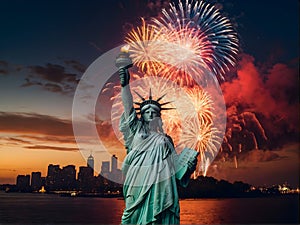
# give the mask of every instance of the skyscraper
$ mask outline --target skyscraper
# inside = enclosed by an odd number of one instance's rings
[[[102,161],[101,169],[101,173],[100,174],[106,178],[108,178],[110,171],[110,162],[108,161]]]
[[[40,190],[40,189],[42,185],[42,183],[41,172],[32,172],[31,177],[31,187],[32,191],[36,191]]]
[[[122,172],[119,168],[118,170],[118,158],[114,154],[111,158],[111,171],[109,175],[110,179],[115,182],[120,183],[121,183],[123,178],[122,177]]]
[[[56,165],[50,164],[48,166],[48,170],[46,180],[46,189],[50,191],[55,190],[60,187],[61,179],[61,170],[59,166],[60,165]]]
[[[93,169],[91,167],[87,166],[88,167],[82,166],[79,167],[78,177],[78,181],[80,190],[87,191],[91,191],[91,190],[93,186],[93,180],[94,182]]]
[[[116,155],[113,155],[111,158],[111,172],[114,173],[117,171],[117,159]]]
[[[75,188],[76,180],[76,173],[75,166],[73,165],[70,165],[63,167],[62,171],[61,169],[62,188],[66,190],[71,190]]]
[[[22,192],[26,192],[30,191],[30,175],[19,175],[18,174],[17,179],[16,185],[18,190]]]
[[[94,157],[92,155],[91,153],[87,160],[87,167],[89,167],[93,169],[93,176],[94,174]]]

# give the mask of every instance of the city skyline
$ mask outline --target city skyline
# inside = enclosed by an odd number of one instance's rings
[[[94,174],[94,170],[87,164],[87,166],[79,166],[78,174],[75,165],[68,165],[64,166],[49,164],[46,176],[41,176],[41,172],[31,172],[31,175],[28,174],[24,175],[17,175],[15,184],[0,184],[0,187],[7,192],[37,192],[44,193],[44,192],[61,194],[74,192],[74,195],[69,196],[77,196],[78,193],[82,192],[81,196],[87,196],[93,193],[119,194],[122,193],[122,180],[116,183],[108,178],[107,174],[103,175],[108,171],[102,171],[97,175]],[[205,189],[201,188],[196,188],[199,192],[186,192],[185,189],[179,187],[179,189],[183,198],[200,197],[209,190],[209,194],[205,197],[216,197],[220,191],[216,192],[214,191],[214,187],[209,188],[205,185],[218,185],[222,186],[227,185],[227,189],[222,191],[223,195],[229,197],[236,197],[234,193],[234,188],[231,190],[228,189],[228,185],[236,186],[236,188],[240,188],[236,195],[244,193],[245,195],[247,192],[249,197],[255,197],[265,195],[292,194],[299,194],[299,187],[292,187],[287,182],[280,184],[274,184],[270,186],[256,186],[240,181],[235,181],[231,183],[225,180],[218,180],[212,177],[201,176],[190,179],[191,186],[188,188],[195,191],[195,186],[204,185]],[[56,179],[57,184],[53,187],[53,175],[57,174],[58,170],[61,174]],[[116,169],[113,165],[110,169],[109,173],[113,174]],[[100,185],[99,187],[99,181],[93,180],[101,178]],[[117,190],[117,192],[112,192],[112,190]],[[103,189],[102,185],[107,187]],[[113,156],[111,161],[113,164]],[[75,191],[79,191],[76,195]]]
[[[109,187],[110,188],[118,187],[119,190],[121,188],[116,184],[122,184],[123,180],[122,171],[118,169],[117,160],[117,156],[113,155],[111,158],[111,161],[104,161],[102,164],[100,173],[96,173],[93,167],[93,163],[94,159],[92,155],[90,155],[86,163],[86,166],[79,166],[77,170],[75,165],[68,165],[62,166],[58,164],[49,164],[47,168],[47,172],[44,177],[40,171],[32,171],[31,174],[18,174],[16,178],[16,182],[13,184],[3,184],[3,186],[7,185],[6,192],[17,192],[15,191],[24,192],[41,192],[66,191],[70,191],[74,190],[81,191],[88,193],[103,191],[110,191]],[[15,184],[16,188],[13,188]],[[98,189],[94,188],[98,186]]]
[[[87,163],[86,161],[86,166],[79,165],[77,170],[75,165],[70,164],[68,165],[51,164],[53,163],[48,164],[46,176],[42,176],[42,173],[39,171],[33,171],[29,174],[18,174],[16,178],[16,186],[18,183],[18,178],[21,177],[27,179],[30,186],[34,186],[37,181],[33,181],[35,176],[40,179],[44,179],[44,183],[47,177],[51,176],[52,171],[58,170],[58,171],[62,172],[65,170],[70,170],[67,168],[71,168],[71,175],[74,169],[74,180],[80,181],[80,176],[95,177],[102,177],[115,183],[115,177],[110,177],[110,174],[114,176],[116,172],[118,173],[117,178],[120,179],[117,183],[122,184],[122,174],[120,178],[119,176],[122,172],[118,167],[117,161],[118,157],[114,155],[111,157],[111,161],[102,161],[100,172],[96,174],[96,172],[91,164],[94,160],[92,153],[88,158]],[[289,183],[287,182],[280,184],[273,184],[269,187],[279,185],[290,187]],[[293,189],[298,191],[299,194],[299,186],[292,186]],[[200,177],[207,177],[202,175],[196,178],[192,176],[191,177],[192,180],[195,180]],[[262,185],[261,186],[257,186],[254,188],[266,188],[266,185]],[[241,182],[243,181],[237,180],[233,182]],[[40,188],[46,184],[40,184]],[[92,170],[85,170],[90,168]],[[12,185],[10,184],[3,184],[6,185]],[[253,184],[247,184],[251,186]],[[214,179],[216,178],[210,177]],[[32,189],[35,190],[37,189]]]
[[[147,19],[153,16],[159,16],[162,8],[168,7],[169,1],[132,0],[124,1],[119,0],[105,1],[44,1],[43,3],[30,0],[25,2],[21,1],[2,1],[0,17],[1,36],[0,41],[0,184],[15,182],[16,176],[34,171],[47,172],[45,166],[50,162],[54,165],[84,165],[88,156],[95,148],[93,141],[87,138],[87,149],[79,149],[74,136],[72,124],[72,107],[74,95],[78,82],[88,67],[99,57],[111,49],[124,44],[125,34],[141,22],[140,17]],[[299,1],[289,1],[285,3],[264,1],[206,0],[218,7],[233,23],[239,36],[240,46],[240,53],[236,71],[225,76],[225,80],[221,85],[227,109],[228,120],[227,125],[233,132],[224,145],[222,151],[209,168],[207,175],[231,181],[241,180],[254,185],[268,185],[287,182],[294,186],[299,186],[299,28]],[[100,170],[102,161],[109,161],[112,155],[118,155],[120,167],[127,151],[111,127],[111,102],[109,93],[99,96],[99,102],[96,106],[97,118],[91,118],[97,125],[97,130],[109,152],[102,150],[92,153],[99,160],[95,160],[95,167]],[[117,85],[117,76],[113,76],[110,81]]]

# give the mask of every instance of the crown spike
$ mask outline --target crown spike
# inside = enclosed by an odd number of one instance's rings
[[[157,99],[157,103],[158,102],[163,98],[165,97],[167,93],[163,95]]]
[[[160,104],[162,106],[173,102],[174,101],[171,101],[167,102]]]
[[[145,101],[145,97],[144,99],[139,93],[134,90],[135,93],[140,97],[142,101]]]
[[[138,108],[133,108],[135,109],[137,114],[142,114],[142,108],[143,110],[146,105],[152,105],[150,104],[157,106],[159,111],[166,110],[177,109],[175,108],[166,107],[168,108],[162,108],[162,106],[166,105],[173,102],[173,101],[166,102],[161,104],[159,102],[167,93],[163,95],[156,100],[153,100],[152,91],[150,87],[149,94],[149,99],[146,100],[145,98],[141,96],[138,92],[134,90],[135,94],[137,94],[138,97],[142,99],[142,102],[134,102],[134,104],[138,105]]]
[[[161,108],[161,110],[170,110],[175,109],[177,108]]]
[[[152,94],[151,89],[150,87],[149,94],[149,100],[152,100]]]

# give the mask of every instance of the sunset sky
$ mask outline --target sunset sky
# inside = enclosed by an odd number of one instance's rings
[[[131,28],[140,24],[140,17],[147,18],[158,15],[162,8],[168,6],[168,1],[145,0],[67,1],[2,0],[0,10],[0,183],[15,183],[17,174],[29,174],[33,171],[41,171],[45,177],[48,164],[75,165],[77,169],[86,163],[75,141],[72,125],[72,103],[77,84],[88,67],[104,53],[124,43],[124,36]],[[207,2],[215,3],[232,22],[237,30],[240,42],[240,54],[236,73],[224,77],[226,81],[221,84],[227,108],[228,126],[236,127],[243,119],[246,132],[253,132],[258,142],[258,149],[239,153],[230,153],[238,157],[238,165],[236,169],[234,158],[230,156],[223,160],[221,156],[212,164],[207,175],[231,181],[240,180],[255,185],[268,185],[287,182],[294,187],[299,186],[299,24],[299,0],[289,0],[284,2],[260,0],[245,1],[239,0],[212,0]],[[125,153],[122,145],[115,140],[112,133],[107,134],[106,128],[109,123],[110,111],[106,109],[108,99],[103,98],[104,103],[98,105],[99,116],[102,126],[101,133],[110,148],[110,154],[116,154],[121,160]],[[85,157],[91,153],[98,159],[109,160],[108,156],[98,152],[93,152],[93,144],[89,145],[87,140],[87,148],[84,153]],[[100,169],[100,160],[95,165]]]

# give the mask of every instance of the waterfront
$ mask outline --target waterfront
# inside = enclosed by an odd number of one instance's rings
[[[59,195],[49,194],[15,193],[8,193],[0,192],[0,224],[12,223],[19,224],[35,223],[40,224],[58,224],[62,223],[77,224],[119,224],[124,206],[124,200],[115,198],[94,198],[72,197],[60,197]],[[299,205],[298,194],[291,196],[283,196],[263,198],[239,198],[217,199],[189,199],[180,201],[181,211],[181,224],[257,224],[276,224],[299,223],[298,209]]]

